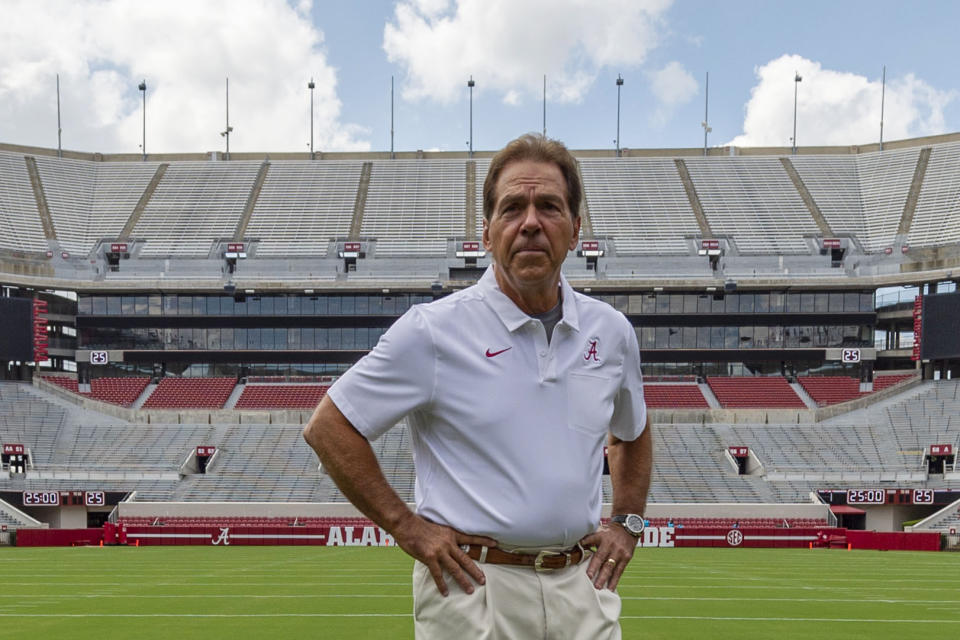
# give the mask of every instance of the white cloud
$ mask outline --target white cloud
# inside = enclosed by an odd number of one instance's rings
[[[678,61],[672,61],[661,69],[647,73],[651,89],[659,104],[654,113],[654,120],[661,124],[668,120],[671,113],[675,108],[689,102],[698,92],[698,83],[690,73]]]
[[[0,141],[39,146],[56,146],[55,74],[60,73],[64,148],[91,151],[138,153],[142,129],[141,95],[136,86],[144,78],[147,85],[147,151],[151,153],[217,150],[224,148],[219,132],[225,127],[225,78],[230,77],[231,151],[306,151],[308,147],[310,95],[306,85],[311,75],[316,82],[314,111],[315,149],[369,149],[366,130],[342,122],[336,75],[323,50],[323,35],[310,23],[310,0],[298,0],[294,6],[279,0],[226,0],[143,2],[119,0],[47,2],[32,0],[4,0],[4,13],[15,18],[0,21]]]
[[[784,55],[756,69],[758,83],[751,91],[751,98],[747,104],[742,134],[725,144],[743,146],[790,146],[793,131],[795,71],[803,78],[797,85],[797,141],[800,146],[862,144],[879,140],[882,83],[880,77],[873,79],[851,73],[824,69],[820,63],[795,55]],[[945,133],[944,108],[957,97],[957,92],[938,90],[912,74],[892,78],[888,72],[884,111],[884,139],[889,140]]]
[[[673,0],[613,0],[602,2],[587,0],[458,0],[453,6],[442,0],[406,0],[397,3],[394,19],[385,26],[383,44],[389,60],[407,70],[402,97],[414,101],[427,99],[446,104],[462,98],[466,80],[472,73],[478,91],[492,91],[508,104],[519,104],[523,98],[538,98],[542,93],[543,74],[547,74],[547,96],[551,100],[576,104],[590,88],[599,69],[606,66],[637,66],[644,62],[649,51],[658,46],[662,16]]]

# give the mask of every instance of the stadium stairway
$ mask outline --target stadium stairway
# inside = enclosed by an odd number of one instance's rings
[[[44,524],[6,502],[0,499],[0,524],[5,525],[9,528],[28,527],[34,528],[44,526]]]
[[[156,388],[157,388],[158,384],[150,382],[141,394],[131,406],[132,409],[138,410],[142,408],[144,404]]]
[[[247,385],[238,383],[234,388],[224,405],[224,409],[228,409],[231,410],[235,408],[237,402],[240,398],[246,386]]]
[[[697,385],[708,404],[711,409],[721,409],[722,407],[709,385],[705,382],[702,382]]]
[[[790,386],[810,410],[815,410],[819,407],[816,402],[803,387],[799,382],[791,382]]]

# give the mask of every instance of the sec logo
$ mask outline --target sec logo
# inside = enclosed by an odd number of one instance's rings
[[[726,536],[726,541],[729,546],[739,546],[743,541],[743,535],[739,530],[733,529],[728,532]]]

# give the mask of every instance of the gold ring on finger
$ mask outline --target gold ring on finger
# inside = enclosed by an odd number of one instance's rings
[[[610,564],[614,565],[618,564],[616,560],[612,558],[609,558],[605,561]]]

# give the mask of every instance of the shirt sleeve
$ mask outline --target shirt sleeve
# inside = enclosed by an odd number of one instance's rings
[[[615,400],[614,410],[610,425],[610,432],[619,439],[625,441],[634,441],[643,431],[646,424],[647,410],[644,397],[642,375],[640,365],[639,347],[635,331],[632,326],[624,319],[627,329],[625,333],[622,383]]]
[[[328,391],[331,400],[357,430],[369,440],[374,440],[398,423],[404,416],[431,401],[435,383],[436,360],[435,348],[427,321],[420,309],[413,307],[396,321],[380,339],[375,348],[347,371]]]

